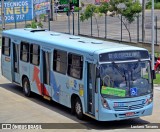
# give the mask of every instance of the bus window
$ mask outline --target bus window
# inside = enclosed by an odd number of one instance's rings
[[[82,79],[83,64],[83,61],[82,56],[77,55],[73,54],[69,54],[68,57],[68,75],[70,76],[78,79]]]
[[[54,58],[53,56],[54,60],[53,65],[53,70],[63,74],[66,74],[67,64],[67,52],[66,51],[58,50],[54,50]]]
[[[2,54],[8,56],[10,56],[10,39],[6,37],[3,37],[2,40]]]
[[[37,66],[39,65],[40,57],[40,46],[39,45],[31,44],[30,49],[30,63],[34,65],[38,65]]]
[[[21,42],[21,50],[20,59],[23,61],[28,62],[29,60],[29,44],[25,42]]]

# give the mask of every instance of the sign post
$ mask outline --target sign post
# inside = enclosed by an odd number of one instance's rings
[[[1,15],[2,19],[1,17],[2,21],[2,29],[5,30],[5,20],[4,7],[4,0],[1,0]]]

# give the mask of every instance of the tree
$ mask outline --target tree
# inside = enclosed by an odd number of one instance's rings
[[[80,14],[80,19],[83,23],[84,20],[88,20],[89,18],[94,17],[96,21],[97,26],[98,36],[99,38],[99,28],[96,16],[96,13],[98,13],[98,9],[97,6],[93,5],[94,4],[91,4],[87,5],[87,6],[83,13]]]
[[[98,34],[98,38],[99,36],[99,27],[96,15],[98,13],[104,13],[106,16],[109,8],[109,4],[105,2],[103,2],[100,6],[96,6],[92,4],[87,5],[87,6],[83,13],[81,13],[80,19],[83,23],[84,20],[88,20],[89,18],[94,17],[96,21],[97,28]]]
[[[106,16],[109,10],[109,3],[107,2],[103,2],[103,4],[102,2],[98,8],[98,10],[100,13],[104,13]]]
[[[142,7],[139,1],[140,0],[111,0],[108,2],[103,2],[99,7],[92,4],[87,5],[86,10],[85,8],[84,13],[81,13],[80,20],[82,21],[87,20],[93,16],[96,20],[98,35],[99,37],[99,28],[96,16],[96,13],[105,13],[103,14],[107,15],[108,11],[112,12],[113,15],[118,16],[119,19],[121,19],[120,15],[121,16],[123,17],[122,22],[128,32],[130,41],[131,43],[131,37],[130,32],[127,26],[127,23],[130,24],[138,17],[140,12],[142,11]]]
[[[127,23],[130,24],[134,21],[136,17],[138,17],[140,12],[142,11],[142,7],[139,1],[140,0],[133,0],[135,1],[131,0],[110,0],[109,5],[109,9],[113,14],[117,15],[120,20],[120,16],[122,16],[122,22],[128,32],[130,40],[131,43],[131,37],[130,32],[127,26]]]
[[[98,9],[99,12],[103,14],[105,14],[105,37],[106,39],[107,27],[107,14],[109,10],[109,3],[108,2],[104,2],[102,3],[101,3]]]

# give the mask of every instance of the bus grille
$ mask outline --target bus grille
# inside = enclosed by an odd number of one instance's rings
[[[124,102],[114,102],[114,104],[117,104],[113,107],[115,111],[123,111],[134,110],[143,108],[145,104],[144,101],[145,100],[138,100],[138,101]]]

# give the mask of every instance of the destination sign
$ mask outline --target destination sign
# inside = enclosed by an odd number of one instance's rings
[[[116,52],[113,52],[100,54],[100,62],[111,61],[120,61],[131,60],[144,59],[148,59],[149,57],[149,55],[147,51],[120,51]]]

